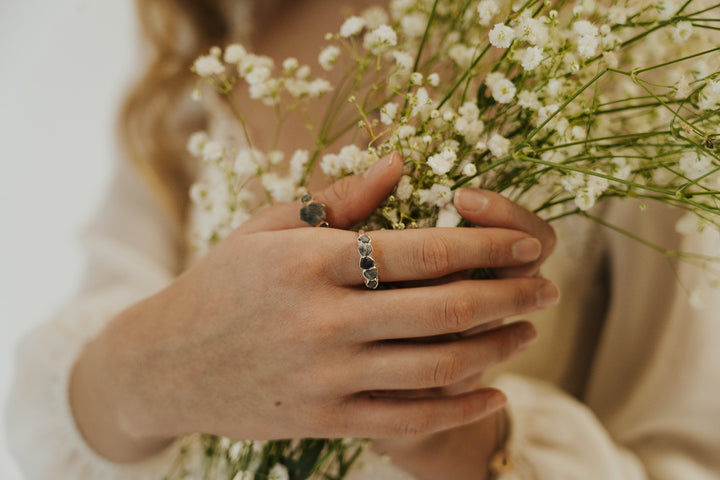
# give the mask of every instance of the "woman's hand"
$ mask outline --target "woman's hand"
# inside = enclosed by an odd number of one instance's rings
[[[504,412],[496,411],[478,421],[435,433],[414,438],[398,438],[374,441],[374,450],[389,454],[395,463],[416,475],[418,479],[452,478],[459,480],[466,479],[481,480],[487,475],[490,458],[501,442],[506,427]],[[496,193],[473,189],[463,189],[455,193],[455,203],[458,212],[467,220],[482,227],[508,228],[523,231],[540,240],[542,246],[541,253],[535,261],[516,267],[497,268],[492,271],[497,278],[529,277],[536,276],[541,265],[553,251],[556,243],[556,237],[552,227],[534,214]],[[411,392],[413,396],[427,397],[464,394],[483,388],[482,371],[442,388]],[[462,332],[463,337],[488,337],[497,332],[496,328],[504,322],[499,318]],[[548,298],[556,298],[557,291],[553,285],[547,284]],[[408,392],[395,392],[393,396],[408,396]]]
[[[433,286],[377,291],[368,290],[363,286],[355,233],[331,228],[285,228],[299,225],[299,220],[279,220],[278,212],[291,211],[296,219],[299,205],[274,207],[229,236],[166,289],[122,313],[88,347],[76,365],[71,384],[71,398],[78,425],[92,446],[109,458],[121,461],[139,460],[174,437],[191,432],[205,432],[239,438],[268,439],[303,437],[388,437],[419,436],[475,422],[501,407],[505,396],[491,388],[425,398],[391,398],[371,392],[448,388],[510,357],[535,337],[533,326],[520,322],[480,335],[442,343],[419,342],[412,339],[465,331],[496,319],[537,310],[555,303],[558,292],[550,282],[537,278],[508,278],[482,282],[464,280]],[[400,282],[438,278],[471,268],[515,269],[536,261],[542,254],[540,241],[524,232],[505,228],[463,229],[458,228],[371,232],[381,281]],[[333,226],[348,226],[376,208],[363,202],[382,200],[400,174],[399,158],[394,156],[367,177],[343,180],[353,188],[335,186],[317,197],[328,204],[328,218]],[[350,214],[335,205],[334,191],[347,192],[336,200],[356,199]]]

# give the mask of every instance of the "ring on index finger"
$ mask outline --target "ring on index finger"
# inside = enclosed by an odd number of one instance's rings
[[[315,201],[310,193],[306,193],[300,198],[303,205],[300,210],[300,219],[305,222],[314,227],[328,227],[329,225],[326,219],[326,208],[324,204],[318,201]]]

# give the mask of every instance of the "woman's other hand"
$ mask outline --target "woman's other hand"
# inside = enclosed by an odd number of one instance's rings
[[[417,437],[475,422],[501,407],[506,399],[492,388],[425,398],[388,398],[377,391],[441,389],[457,384],[512,356],[535,338],[534,327],[523,321],[484,334],[436,344],[415,339],[462,332],[495,320],[547,307],[557,301],[557,291],[549,281],[528,276],[485,281],[461,280],[438,285],[374,291],[364,288],[355,233],[333,228],[299,228],[298,205],[274,207],[221,242],[165,290],[124,311],[88,347],[76,365],[71,383],[71,397],[78,426],[94,448],[114,461],[138,460],[180,434],[202,432],[241,438],[268,439],[304,437]],[[539,260],[543,249],[540,240],[518,229],[491,227],[370,232],[381,282],[409,282],[445,277],[471,268],[517,269]],[[320,199],[328,204],[328,220],[335,226],[348,226],[369,214],[393,186],[400,172],[396,155],[376,172],[344,187],[331,187]],[[291,213],[293,220],[279,220],[282,211]],[[336,203],[350,200],[345,211]]]

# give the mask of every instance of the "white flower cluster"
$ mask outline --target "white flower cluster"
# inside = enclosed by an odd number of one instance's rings
[[[312,109],[316,98],[333,89],[336,94],[320,125],[309,126],[316,145],[308,150],[262,152],[248,145],[229,147],[200,132],[189,138],[188,151],[203,164],[205,173],[192,188],[190,197],[204,215],[196,224],[205,249],[222,238],[267,203],[291,201],[303,194],[310,174],[323,172],[329,181],[365,171],[381,157],[396,150],[404,159],[404,172],[393,194],[367,221],[367,228],[453,227],[462,221],[451,200],[457,187],[480,187],[502,193],[552,220],[579,212],[592,217],[592,207],[605,196],[650,198],[686,208],[704,217],[702,228],[720,229],[720,154],[720,58],[712,54],[720,39],[708,25],[720,8],[709,8],[705,0],[605,2],[601,1],[537,2],[507,5],[496,0],[391,0],[386,8],[376,6],[348,17],[318,53],[317,62],[324,71],[342,70],[343,83],[336,85],[312,76],[310,67],[288,57],[278,69],[272,59],[250,53],[240,44],[214,49],[196,60],[193,70],[230,100],[228,93],[245,80],[251,97],[282,111],[294,108]],[[277,465],[270,477],[284,480],[287,472]],[[685,222],[677,228],[698,229],[698,223]]]
[[[193,69],[199,76],[214,83],[217,88],[224,90],[232,90],[236,78],[228,73],[234,70],[238,77],[244,79],[248,84],[250,97],[261,101],[270,107],[280,103],[282,93],[286,92],[295,99],[318,98],[331,90],[330,82],[322,78],[312,78],[310,66],[300,65],[296,58],[286,58],[282,65],[282,74],[274,78],[275,63],[270,57],[249,53],[241,44],[232,44],[226,48],[224,54],[220,48],[214,46],[208,55],[201,56],[194,62]],[[332,49],[321,54],[320,63],[325,69],[330,69],[340,53]]]

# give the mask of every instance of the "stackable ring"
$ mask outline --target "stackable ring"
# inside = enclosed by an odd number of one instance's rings
[[[360,260],[359,264],[362,271],[363,279],[367,288],[376,290],[379,284],[378,270],[374,259],[370,256],[373,250],[369,236],[361,229],[358,233],[358,251],[360,255]]]
[[[324,204],[318,201],[314,201],[312,196],[310,193],[306,193],[300,198],[303,205],[300,210],[300,219],[305,222],[314,227],[328,227],[329,225],[326,219],[326,208]]]

